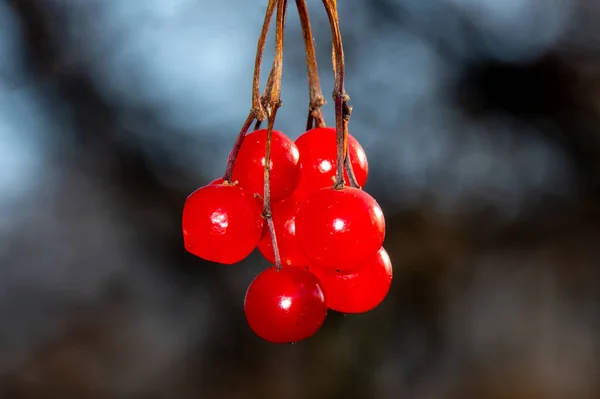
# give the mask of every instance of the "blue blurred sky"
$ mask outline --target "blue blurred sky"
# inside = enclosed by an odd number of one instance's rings
[[[403,26],[379,24],[377,15],[365,3],[357,0],[339,1],[348,64],[347,86],[354,108],[350,131],[362,142],[372,163],[371,190],[400,202],[413,199],[427,189],[436,192],[450,204],[465,194],[485,197],[515,210],[524,193],[534,189],[568,191],[568,172],[551,144],[504,134],[482,135],[478,132],[526,129],[501,120],[477,124],[465,120],[443,94],[461,71],[465,58],[489,57],[511,61],[531,59],[565,38],[571,27],[574,3],[566,0],[433,0],[397,0],[394,12],[403,17]],[[120,109],[120,123],[132,134],[123,140],[134,140],[141,146],[160,145],[181,167],[196,168],[206,175],[221,175],[230,147],[249,109],[251,76],[257,37],[265,6],[264,0],[231,0],[220,2],[197,0],[158,0],[136,1],[110,0],[48,0],[48,5],[66,13],[69,21],[61,39],[65,68],[88,70],[105,99]],[[30,79],[23,64],[19,23],[6,5],[0,5],[0,184],[0,206],[6,207],[28,194],[51,169],[46,160],[49,149],[57,147],[47,133],[55,129],[69,129],[67,114],[53,109],[51,83],[37,84]],[[303,131],[307,94],[304,76],[302,40],[292,2],[288,20],[282,109],[276,126],[294,138]],[[332,86],[329,29],[320,1],[309,1],[325,95],[329,99]],[[470,47],[458,19],[469,20],[482,46]],[[439,39],[459,57],[449,59],[438,52],[432,43]],[[327,121],[333,122],[331,106],[327,106]],[[262,70],[265,77],[270,62],[268,57]],[[140,110],[154,115],[150,122]]]

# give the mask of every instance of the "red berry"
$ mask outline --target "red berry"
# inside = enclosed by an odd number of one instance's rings
[[[327,306],[333,310],[344,313],[364,313],[377,307],[388,294],[392,281],[392,265],[389,257],[383,246],[375,257],[361,265],[355,272],[339,272],[317,268],[310,269],[319,279],[326,298]]]
[[[244,308],[249,326],[260,338],[273,343],[288,343],[300,341],[313,335],[322,325],[326,317],[327,309],[324,296],[317,277],[310,272],[300,268],[290,267],[285,267],[278,272],[275,267],[270,267],[259,274],[252,282],[248,288],[245,298]]]
[[[182,224],[185,247],[189,252],[206,260],[224,264],[231,264],[239,262],[248,256],[257,246],[262,234],[263,222],[261,211],[251,193],[244,190],[237,186],[215,185],[214,184],[200,188],[192,193],[185,201],[182,220]]]
[[[260,195],[256,194],[253,195],[258,206],[261,211],[263,208],[263,199]],[[208,185],[222,185],[224,182],[224,178],[221,177],[214,180],[209,183]],[[231,184],[235,185],[238,183],[228,183],[228,185]]]
[[[295,196],[292,196],[271,205],[272,216],[278,247],[282,264],[289,266],[305,266],[310,263],[298,246],[296,241],[295,224],[295,220],[299,202]],[[258,247],[263,256],[272,263],[275,263],[275,259],[272,244],[271,237],[266,227]]]
[[[324,127],[311,129],[298,137],[295,142],[300,154],[300,176],[298,182],[297,192],[305,195],[322,188],[331,187],[336,173],[336,128]],[[368,173],[368,164],[366,155],[362,147],[355,138],[350,135],[348,137],[348,155],[350,159],[357,182],[362,187],[366,184]],[[344,177],[348,183],[348,177],[345,172]]]
[[[362,190],[350,187],[336,190],[332,187],[322,189],[308,196],[304,202],[299,207],[296,218],[296,236],[299,247],[314,266],[337,270],[349,270],[355,268],[376,254],[383,243],[385,235],[385,222],[382,210],[374,198]]]
[[[297,147],[291,139],[279,131],[272,130],[270,169],[270,182],[271,200],[275,202],[291,195],[296,187],[299,170],[299,153]],[[266,147],[267,129],[261,129],[250,133],[245,137],[238,153],[232,174],[232,181],[238,181],[241,187],[262,196],[264,191],[264,160]]]

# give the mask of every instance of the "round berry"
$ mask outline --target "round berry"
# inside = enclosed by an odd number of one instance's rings
[[[336,129],[329,127],[322,127],[309,130],[298,137],[295,142],[300,154],[300,175],[296,191],[305,195],[322,188],[331,187],[336,173],[336,158],[337,154],[336,145]],[[368,164],[366,155],[362,147],[356,139],[352,136],[348,134],[348,155],[350,159],[357,182],[362,188],[366,183],[368,175]],[[345,171],[344,176],[347,183],[349,180]]]
[[[299,247],[314,266],[337,270],[349,270],[355,268],[376,254],[383,243],[385,235],[385,222],[382,210],[374,198],[364,191],[356,188],[348,187],[336,190],[332,187],[322,189],[309,195],[299,207],[296,217],[296,237]]]
[[[299,204],[298,200],[294,195],[279,202],[272,204],[271,208],[274,227],[281,261],[283,265],[290,266],[305,266],[310,263],[298,246],[296,239],[295,219]],[[266,227],[258,247],[263,256],[272,263],[275,263],[275,259],[271,237]]]
[[[327,306],[333,310],[344,313],[363,313],[374,309],[382,302],[389,292],[392,281],[392,265],[389,257],[383,246],[375,257],[361,265],[356,271],[346,272],[339,272],[318,268],[310,269],[319,279],[326,298]]]
[[[185,202],[182,219],[182,224],[185,248],[191,253],[206,260],[218,263],[227,264],[237,263],[245,258],[258,246],[263,230],[263,219],[259,208],[252,194],[238,187],[219,184],[211,184],[198,189],[189,196]]]
[[[245,297],[244,308],[248,324],[255,333],[264,340],[274,343],[288,343],[300,341],[313,335],[322,325],[326,317],[327,311],[324,295],[317,277],[307,270],[293,267],[284,267],[278,272],[275,267],[270,267],[259,274],[249,286]]]
[[[291,139],[279,131],[273,129],[272,134],[270,161],[270,182],[271,200],[275,202],[291,195],[296,188],[299,170],[299,153],[297,147]],[[238,153],[232,174],[232,181],[237,181],[241,187],[262,196],[264,191],[264,169],[267,133],[267,129],[260,129],[250,133],[245,137]]]
[[[234,181],[233,183],[229,182],[226,184],[224,184],[224,179],[225,178],[221,177],[210,182],[208,185],[237,185],[237,182]],[[258,206],[261,211],[263,208],[263,200],[262,196],[258,194],[254,194],[253,196]]]

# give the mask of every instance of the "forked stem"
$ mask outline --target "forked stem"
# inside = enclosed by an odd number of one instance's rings
[[[301,24],[305,49],[309,91],[309,106],[306,129],[308,130],[314,127],[322,127],[326,126],[323,114],[322,107],[326,102],[322,93],[317,64],[312,30],[305,0],[296,0],[296,3]]]
[[[351,108],[346,104],[350,97],[345,93],[344,84],[345,70],[344,55],[336,0],[322,0],[328,16],[332,33],[332,60],[334,72],[334,86],[333,95],[336,125],[336,145],[337,149],[336,170],[336,174],[334,188],[339,189],[344,188],[344,168],[347,152],[347,137],[348,133],[347,126],[351,112]]]

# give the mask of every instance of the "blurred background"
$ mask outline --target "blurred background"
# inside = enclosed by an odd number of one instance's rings
[[[223,174],[227,154],[249,110],[255,46],[266,5],[266,0],[5,0],[0,3],[0,398],[181,399],[193,398],[278,399],[587,399],[600,398],[600,59],[600,3],[594,0],[339,0],[339,9],[347,63],[347,88],[354,110],[349,130],[362,143],[370,160],[369,190],[386,211],[388,226],[386,245],[394,263],[394,282],[389,296],[378,309],[363,315],[345,316],[331,312],[323,329],[311,339],[290,346],[264,343],[247,328],[242,302],[249,282],[267,265],[258,253],[241,264],[225,267],[204,262],[184,252],[180,223],[183,201],[192,190]],[[294,2],[290,1],[285,46],[283,100],[276,127],[294,138],[303,132],[308,102],[302,38]],[[321,1],[308,0],[323,88],[328,101],[332,87],[329,26]],[[331,100],[325,109],[328,123],[334,122]],[[265,58],[264,77],[271,63]],[[274,52],[271,38],[266,54]]]

